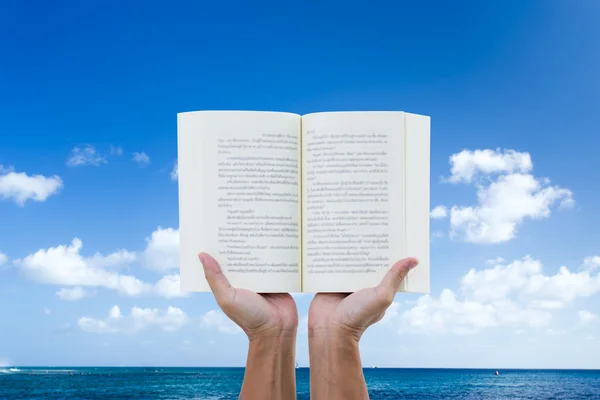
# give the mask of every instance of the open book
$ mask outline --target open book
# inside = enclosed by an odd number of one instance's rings
[[[418,257],[420,264],[411,271],[399,291],[429,292],[429,173],[430,117],[400,112],[327,112],[304,115],[278,112],[230,111],[199,111],[178,114],[178,153],[180,240],[180,271],[182,291],[210,291],[197,255],[201,251],[211,254],[220,264],[232,286],[260,292],[351,292],[378,284],[394,262],[408,256]]]

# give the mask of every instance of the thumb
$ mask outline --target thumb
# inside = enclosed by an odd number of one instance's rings
[[[218,263],[213,257],[206,253],[200,253],[198,257],[202,264],[207,281],[218,303],[221,303],[226,298],[231,286],[226,276],[222,272],[221,268]]]
[[[387,272],[379,286],[386,291],[396,293],[401,283],[411,269],[418,265],[418,259],[410,257],[412,258],[405,258],[395,263],[388,272]]]

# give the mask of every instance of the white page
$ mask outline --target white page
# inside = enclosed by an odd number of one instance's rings
[[[181,112],[178,116],[178,150],[181,287],[183,291],[209,291],[197,254],[202,251],[210,254],[218,261],[232,286],[260,292],[299,292],[301,288],[300,253],[300,116],[288,113],[232,111]]]
[[[430,289],[430,118],[427,116],[405,113],[405,159],[406,227],[407,255],[417,257],[419,261],[419,265],[411,271],[405,280],[406,284],[406,292],[429,293]]]
[[[404,137],[405,114],[401,112],[339,112],[310,114],[302,117],[302,152],[303,286],[303,290],[309,292],[352,292],[362,288],[377,285],[394,262],[406,256],[405,220]],[[404,284],[400,290],[407,290]]]

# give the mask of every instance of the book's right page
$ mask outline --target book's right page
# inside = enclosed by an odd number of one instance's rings
[[[304,292],[351,292],[378,284],[394,262],[408,256],[419,257],[420,265],[412,270],[401,286],[400,291],[429,292],[429,118],[401,112],[332,112],[311,114],[302,117],[302,267]]]

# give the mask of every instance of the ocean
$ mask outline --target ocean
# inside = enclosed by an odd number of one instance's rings
[[[206,400],[237,399],[244,374],[244,368],[121,368],[89,367],[85,368],[0,368],[0,399],[127,399],[201,399]],[[371,399],[426,399],[430,400],[447,399],[475,400],[480,399],[508,399],[512,400],[529,399],[541,400],[546,399],[600,399],[600,371],[552,370],[500,370],[497,376],[490,370],[448,369],[380,369],[364,369],[364,372]],[[309,399],[309,368],[298,368],[297,373],[297,399]]]

